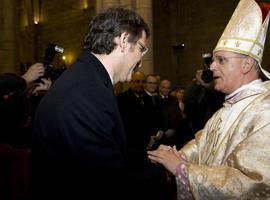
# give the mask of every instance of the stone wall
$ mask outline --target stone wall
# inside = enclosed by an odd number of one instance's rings
[[[163,77],[168,77],[173,81],[174,85],[179,85],[186,86],[191,80],[196,70],[202,68],[202,53],[211,52],[217,43],[231,16],[239,1],[240,0],[213,1],[215,0],[163,0],[159,1],[153,1],[153,18],[154,40],[154,65],[155,73],[159,74]],[[268,37],[265,45],[265,49],[263,61],[263,66],[270,71],[270,48],[269,43],[270,37],[268,32]],[[263,2],[270,3],[270,1],[267,0]],[[185,46],[181,47],[182,42]]]
[[[212,0],[152,0],[152,19],[150,15],[151,11],[146,10],[143,12],[138,8],[144,8],[145,1],[141,0],[100,0],[96,1],[88,0],[70,0],[60,1],[52,0],[48,1],[42,0],[32,0],[40,2],[40,24],[34,25],[32,20],[33,14],[25,2],[33,2],[29,0],[18,1],[12,0],[1,0],[0,13],[0,63],[1,65],[0,72],[7,71],[18,71],[19,63],[35,62],[37,61],[42,62],[42,57],[45,49],[48,43],[55,43],[65,47],[66,65],[68,66],[74,61],[81,51],[83,37],[86,31],[87,25],[98,8],[105,7],[103,4],[107,2],[115,2],[128,8],[138,9],[143,16],[147,16],[147,20],[152,28],[151,41],[148,45],[152,51],[144,58],[145,62],[149,60],[149,66],[146,67],[162,77],[172,80],[174,86],[177,85],[185,86],[189,84],[196,70],[202,68],[202,53],[211,52],[216,44],[231,16],[239,0],[216,1]],[[269,33],[265,46],[263,65],[266,69],[270,70],[270,52]],[[56,65],[61,65],[61,55],[57,55],[55,59]],[[87,9],[83,9],[82,2],[88,3]],[[270,0],[264,1],[270,3]],[[28,19],[27,23],[23,22]]]
[[[18,16],[17,3],[17,1],[13,0],[1,0],[0,3],[0,73],[8,72],[12,71],[16,71],[17,46],[17,39],[16,35],[17,33],[18,21],[16,16]]]
[[[82,42],[87,29],[87,25],[89,24],[90,20],[95,13],[95,4],[91,0],[92,4],[88,4],[87,8],[83,7],[82,1],[67,0],[63,1],[40,1],[40,20],[38,24],[29,23],[25,27],[22,22],[21,25],[20,38],[22,39],[20,47],[20,61],[25,64],[31,62],[43,62],[43,58],[44,52],[50,42],[63,47],[64,49],[64,54],[57,53],[54,60],[54,67],[60,67],[64,64],[67,66],[74,62],[82,50]],[[61,60],[63,55],[65,55],[66,59],[65,61]]]

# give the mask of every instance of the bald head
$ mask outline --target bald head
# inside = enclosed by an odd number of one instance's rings
[[[159,86],[159,90],[160,94],[164,96],[168,96],[171,90],[171,82],[169,80],[165,79],[161,81]]]
[[[143,72],[136,71],[138,72],[133,72],[131,80],[130,85],[131,90],[136,93],[140,93],[143,92],[143,85],[145,78],[145,76]]]

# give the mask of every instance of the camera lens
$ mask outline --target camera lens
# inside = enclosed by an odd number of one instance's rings
[[[206,83],[210,83],[213,79],[213,73],[210,69],[206,69],[204,70],[203,71],[201,77],[204,82]]]

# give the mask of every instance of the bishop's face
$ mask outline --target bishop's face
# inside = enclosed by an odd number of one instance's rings
[[[225,51],[218,51],[213,54],[212,64],[210,66],[210,70],[214,71],[213,72],[214,82],[215,86],[215,90],[222,92],[226,94],[229,94],[233,92],[240,87],[241,87],[244,80],[244,75],[241,68],[244,63],[246,56],[236,53]]]

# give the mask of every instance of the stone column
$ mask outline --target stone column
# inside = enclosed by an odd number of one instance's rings
[[[96,1],[96,11],[97,13],[107,8],[111,7],[120,6],[120,0],[100,0]]]
[[[18,69],[16,59],[16,25],[17,27],[16,12],[17,14],[16,5],[17,1],[15,0],[3,0],[1,1],[0,12],[0,73],[9,72],[18,72]]]
[[[120,5],[120,0],[103,0],[103,8],[105,9],[109,7],[121,6]]]
[[[96,13],[99,13],[102,9],[103,1],[101,0],[97,0],[99,1],[95,1],[95,9]]]
[[[142,63],[142,71],[146,74],[152,73],[154,72],[153,59],[153,30],[152,11],[152,0],[137,0],[136,3],[136,10],[144,19],[148,25],[150,30],[150,38],[148,38],[147,45],[148,49],[149,47],[149,51],[144,57]]]
[[[120,0],[120,5],[125,8],[135,10],[134,3],[135,0]]]

